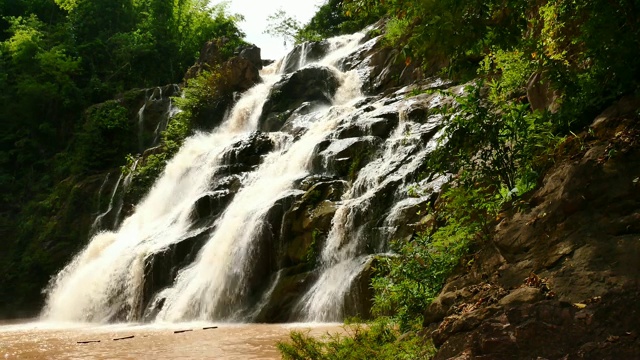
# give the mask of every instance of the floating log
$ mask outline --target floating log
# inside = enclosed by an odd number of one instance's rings
[[[79,341],[76,343],[80,344],[97,343],[101,342],[101,340],[88,340],[86,341]]]
[[[174,331],[174,334],[187,332],[194,331],[191,329],[187,329],[185,330],[178,330]]]
[[[121,340],[130,339],[136,337],[133,335],[129,336],[117,338],[114,338],[113,341],[117,341]]]
[[[212,326],[210,327],[204,327],[202,328],[203,330],[216,329],[219,327],[217,326]]]

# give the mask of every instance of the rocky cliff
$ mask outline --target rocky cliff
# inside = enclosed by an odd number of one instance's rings
[[[639,101],[626,97],[608,109],[596,119],[586,132],[572,138],[559,149],[554,158],[555,163],[543,178],[540,187],[515,207],[504,211],[491,240],[477,244],[473,253],[447,282],[441,293],[425,312],[425,335],[431,337],[438,348],[436,359],[630,359],[640,357],[640,305],[637,300],[640,293],[640,153]]]

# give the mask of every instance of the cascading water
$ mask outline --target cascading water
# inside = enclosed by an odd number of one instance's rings
[[[97,215],[91,227],[90,234],[93,235],[97,233],[103,226],[102,222],[105,217],[113,210],[114,204],[116,200],[116,196],[121,182],[124,175],[121,172],[114,186],[110,196],[108,205],[105,211]],[[109,177],[108,175],[105,180],[105,185]],[[102,193],[102,186],[100,191]]]
[[[359,78],[355,72],[344,73],[331,69],[341,81],[331,107],[319,108],[304,116],[306,132],[296,137],[282,133],[269,134],[275,150],[268,154],[256,170],[244,176],[241,187],[231,202],[212,227],[193,227],[194,204],[211,193],[211,180],[223,166],[224,156],[234,144],[244,139],[257,129],[262,109],[273,86],[283,75],[270,74],[274,68],[263,71],[263,82],[246,92],[237,103],[228,118],[210,134],[198,134],[186,140],[180,151],[167,165],[165,171],[131,216],[124,220],[117,231],[99,233],[52,281],[47,291],[47,300],[43,315],[45,319],[56,321],[81,321],[102,322],[114,320],[134,321],[140,319],[148,309],[144,309],[145,266],[153,255],[161,253],[182,240],[211,231],[206,242],[193,263],[180,271],[171,286],[156,294],[153,304],[162,304],[157,316],[157,320],[172,321],[199,319],[212,320],[234,319],[251,320],[245,314],[256,313],[254,298],[260,298],[256,291],[268,290],[269,286],[251,287],[252,276],[258,276],[262,269],[254,264],[256,252],[262,245],[255,243],[268,225],[267,218],[269,209],[277,202],[295,192],[294,183],[309,174],[310,160],[318,143],[327,138],[343,117],[351,113],[360,88]],[[328,67],[355,49],[363,35],[355,34],[330,41],[329,53],[319,64]]]
[[[383,203],[397,203],[407,195],[407,185],[415,180],[415,176],[424,164],[427,156],[436,147],[438,136],[432,137],[425,145],[420,135],[434,131],[440,121],[437,115],[430,124],[422,125],[405,120],[403,115],[404,111],[399,109],[399,124],[386,141],[382,149],[374,159],[361,169],[349,190],[344,194],[341,203],[332,220],[332,226],[321,254],[321,274],[318,280],[301,299],[298,304],[299,311],[305,321],[321,322],[342,320],[346,315],[347,298],[356,278],[370,265],[374,254],[383,252],[386,247],[386,243],[394,234],[386,228],[393,226],[397,211],[394,207],[387,213],[376,213],[376,208]],[[385,225],[378,227],[372,221],[381,219]],[[384,112],[384,104],[376,104],[380,111]],[[435,191],[439,180],[430,186]],[[380,237],[377,246],[374,237]]]

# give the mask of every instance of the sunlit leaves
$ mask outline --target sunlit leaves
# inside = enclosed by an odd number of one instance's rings
[[[297,33],[302,29],[302,24],[293,17],[289,15],[282,9],[278,9],[276,12],[268,16],[267,19],[269,23],[264,33],[276,37],[281,37],[283,40],[285,45],[289,42],[294,42]]]

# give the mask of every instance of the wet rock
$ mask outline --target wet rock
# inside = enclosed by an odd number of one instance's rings
[[[407,63],[407,59],[401,55],[399,50],[381,45],[382,37],[377,37],[367,41],[360,50],[343,60],[340,66],[341,70],[359,69],[361,73],[366,74],[363,83],[363,93],[368,94],[380,94],[395,87],[407,85],[415,81],[420,79],[424,76],[418,64],[412,63]]]
[[[255,322],[270,322],[281,323],[295,321],[298,315],[296,312],[298,302],[305,292],[318,278],[318,273],[314,272],[306,271],[304,266],[286,268],[273,276],[273,291],[269,298],[255,318]]]
[[[356,317],[360,319],[366,320],[372,317],[370,310],[372,306],[372,300],[374,295],[373,290],[371,287],[371,281],[375,271],[379,258],[372,256],[363,258],[364,263],[362,270],[353,281],[348,292],[347,293],[344,304],[344,317]]]
[[[299,70],[302,66],[322,59],[328,52],[330,44],[326,41],[314,42],[305,42],[305,43],[296,45],[292,51],[287,56],[284,60],[282,71],[286,74]]]
[[[178,240],[159,252],[151,254],[145,259],[144,272],[144,280],[141,303],[140,314],[136,317],[139,319],[145,315],[144,320],[148,320],[153,319],[160,310],[163,302],[153,300],[160,290],[170,286],[176,278],[179,270],[192,263],[199,251],[209,238],[210,234],[209,229],[205,228],[187,238]]]
[[[316,121],[318,121],[319,114],[315,112],[321,108],[328,106],[324,101],[309,101],[308,102],[304,102],[296,109],[292,111],[288,111],[277,117],[278,123],[285,121],[279,131],[285,132],[293,136],[296,141],[308,130],[310,125]]]
[[[381,142],[380,138],[369,136],[357,138],[335,139],[328,144],[313,160],[313,167],[315,171],[330,173],[353,180],[361,168],[364,167],[374,154],[376,148]]]
[[[342,139],[367,136],[367,135],[382,138],[388,137],[391,131],[397,126],[399,121],[398,117],[380,118],[382,117],[372,117],[370,118],[360,119],[356,122],[341,125],[334,133],[334,138],[338,139]]]
[[[171,97],[179,95],[180,89],[178,85],[171,84],[165,86],[152,88],[131,90],[116,96],[116,100],[127,109],[128,116],[137,135],[137,149],[138,153],[142,153],[147,149],[157,145],[160,137],[160,133],[165,130],[171,113]]]
[[[267,291],[272,280],[271,277],[281,269],[279,255],[281,251],[280,239],[282,238],[283,224],[287,212],[292,206],[303,194],[297,191],[292,191],[274,202],[264,215],[257,231],[258,239],[255,240],[253,247],[248,254],[249,258],[247,263],[251,264],[251,268],[245,272],[244,276],[248,285],[247,292],[252,295],[242,300],[249,302],[255,302],[259,295]],[[253,306],[244,306],[245,309],[256,307],[254,303]]]
[[[279,130],[296,108],[297,109],[303,102],[315,102],[329,105],[339,85],[339,81],[333,72],[328,68],[316,66],[312,66],[300,70],[285,76],[277,83],[273,87],[263,107],[259,126],[260,130],[268,132]]]
[[[273,141],[268,135],[258,131],[256,131],[234,144],[230,146],[228,151],[223,154],[223,165],[234,166],[235,171],[248,171],[259,164],[262,161],[262,157],[274,149],[275,145]]]
[[[225,208],[230,202],[235,194],[228,190],[217,190],[209,193],[198,199],[194,205],[194,209],[191,216],[193,228],[199,228],[205,226],[205,223],[212,224],[219,215],[221,215]]]
[[[338,206],[334,203],[339,200],[346,189],[347,183],[341,180],[331,180],[318,182],[309,187],[302,197],[285,213],[282,228],[282,266],[287,267],[309,262],[308,270],[313,267],[316,258],[307,258],[315,254],[320,249],[331,226],[331,221]]]
[[[395,118],[373,118],[368,121],[364,122],[365,127],[369,129],[368,134],[376,137],[385,138],[389,136],[392,130],[396,128],[400,120]]]
[[[235,174],[230,175],[219,175],[215,176],[213,181],[211,182],[215,184],[210,191],[228,191],[232,193],[236,193],[240,188],[242,184],[242,176]]]
[[[366,129],[359,123],[351,123],[349,124],[344,124],[337,128],[334,134],[334,138],[337,139],[355,138],[364,136],[368,135]]]

